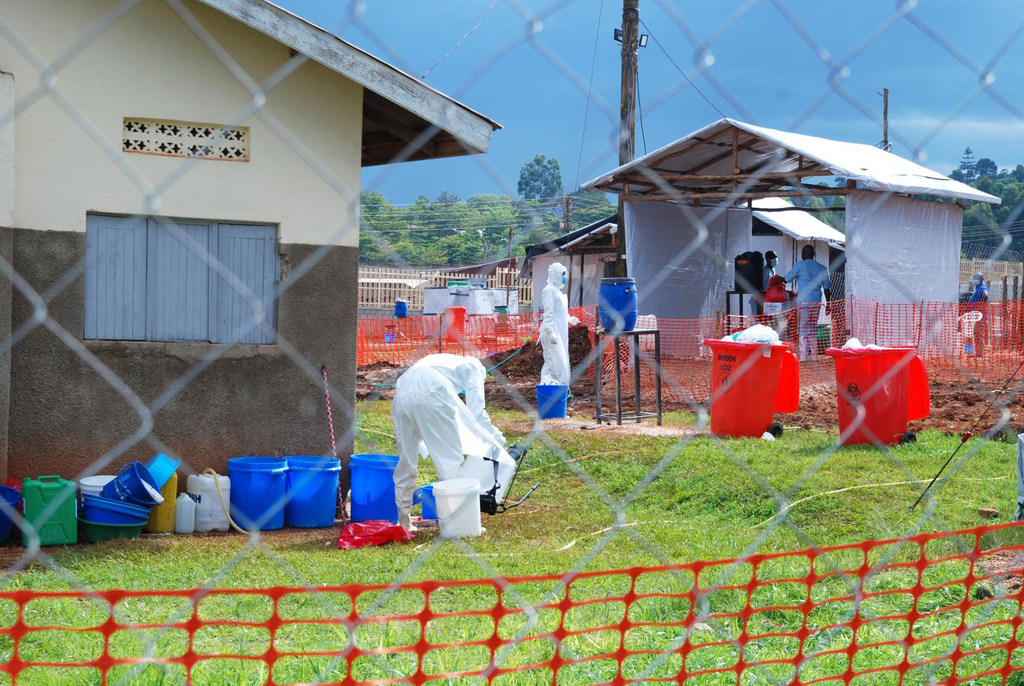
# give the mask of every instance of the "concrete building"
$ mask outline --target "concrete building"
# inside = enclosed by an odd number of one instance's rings
[[[0,0],[0,15],[11,32],[0,37],[0,289],[0,478],[57,473],[72,477],[84,470],[108,472],[125,460],[148,457],[158,448],[179,455],[193,468],[222,467],[236,455],[323,454],[328,444],[320,364],[330,369],[340,453],[351,452],[350,420],[354,396],[359,191],[362,166],[486,152],[497,124],[395,68],[264,0],[144,0],[134,5],[105,0]]]

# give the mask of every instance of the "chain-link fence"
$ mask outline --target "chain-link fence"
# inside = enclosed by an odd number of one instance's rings
[[[607,247],[627,253],[645,336],[609,334],[619,320],[580,298],[568,336],[572,378],[568,417],[540,420],[534,393],[544,360],[533,313],[362,320],[357,310],[359,245],[368,245],[402,269],[393,236],[416,227],[360,227],[361,168],[459,156],[511,196],[515,182],[484,155],[497,124],[405,73],[419,73],[365,16],[362,2],[340,3],[326,32],[262,0],[83,0],[73,3],[0,1],[0,408],[0,456],[8,481],[0,519],[14,522],[0,589],[0,671],[10,683],[854,683],[1016,683],[1021,665],[1022,538],[1013,518],[1024,333],[1016,283],[1021,256],[1008,250],[1024,200],[988,233],[1006,244],[983,253],[961,250],[962,209],[1001,200],[883,151],[724,119],[610,172],[593,162],[589,188],[619,196],[621,211]],[[397,378],[408,364],[438,351],[486,359],[488,410],[509,442],[528,448],[508,501],[541,484],[520,507],[483,519],[483,536],[446,540],[424,520],[412,543],[338,551],[338,529],[277,528],[318,473],[282,468],[274,457],[397,453],[391,410]],[[934,27],[931,6],[872,7],[873,27],[834,46],[818,35],[795,2],[754,0],[722,8],[714,26],[697,28],[676,3],[650,0],[667,23],[639,26],[679,73],[656,97],[640,97],[640,119],[666,116],[671,97],[687,89],[756,124],[759,104],[718,77],[715,56],[746,18],[768,14],[808,46],[806,60],[828,72],[818,93],[806,93],[786,128],[798,131],[835,96],[880,126],[875,109],[845,84],[853,62],[897,27],[911,27],[977,80],[917,141],[895,125],[887,135],[917,161],[974,101],[987,97],[1019,123],[1023,107],[994,78],[1015,75],[1010,49],[1024,28],[1019,19],[990,55],[978,55]],[[117,534],[70,482],[106,473],[129,490],[128,464],[158,452],[180,459],[177,492],[200,492],[198,529],[219,529],[229,510],[248,532],[142,536],[89,544],[84,539]],[[618,149],[618,114],[544,37],[572,3],[562,0],[540,6],[494,0],[442,59],[459,60],[458,48],[501,7],[516,16],[488,58],[467,67],[460,98],[519,46],[564,80],[567,95],[614,131],[595,161]],[[750,213],[798,214],[758,203],[785,196],[807,211],[754,233]],[[375,42],[386,63],[333,36],[352,27]],[[265,456],[254,473],[231,468],[230,494],[215,475],[243,456]],[[759,322],[781,343],[720,340]],[[822,211],[846,217],[842,232],[806,221]],[[988,293],[963,278],[967,264],[987,275]],[[344,468],[339,492],[368,499]],[[618,9],[594,2],[599,31]],[[627,419],[658,403],[657,421]],[[436,475],[423,458],[418,483]],[[825,304],[818,293],[842,288]]]

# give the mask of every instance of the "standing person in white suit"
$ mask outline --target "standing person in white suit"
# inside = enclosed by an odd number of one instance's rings
[[[568,349],[568,327],[579,323],[577,318],[568,316],[568,297],[561,291],[567,282],[567,270],[562,264],[556,262],[549,267],[547,283],[541,293],[541,303],[543,310],[539,339],[542,346],[544,362],[541,372],[541,385],[570,385],[571,373]]]
[[[465,477],[462,467],[465,455],[499,455],[505,453],[506,439],[492,423],[485,409],[485,388],[486,370],[478,359],[448,354],[434,354],[423,358],[403,373],[397,380],[392,412],[400,461],[393,474],[400,526],[411,530],[411,507],[417,481],[419,456],[430,456],[440,479],[446,480]],[[463,391],[465,396],[465,403],[458,397]]]

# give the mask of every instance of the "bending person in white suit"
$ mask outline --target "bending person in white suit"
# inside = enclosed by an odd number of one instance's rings
[[[397,381],[392,412],[400,460],[393,474],[400,526],[411,530],[411,507],[417,481],[419,456],[430,456],[440,480],[464,478],[463,463],[465,455],[485,456],[505,454],[506,438],[492,423],[485,409],[485,368],[478,359],[448,354],[432,354],[420,360],[402,374]],[[465,396],[465,403],[458,397],[463,391]]]

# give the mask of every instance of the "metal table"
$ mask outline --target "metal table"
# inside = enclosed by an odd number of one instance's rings
[[[595,332],[595,344],[598,351],[595,363],[596,421],[615,419],[618,425],[622,424],[623,419],[639,422],[646,418],[656,418],[658,426],[662,425],[662,394],[661,379],[660,334],[658,330],[635,330],[615,334],[604,332]],[[656,412],[642,412],[639,341],[641,336],[654,336],[654,345]],[[630,337],[633,341],[633,358],[636,410],[623,413],[622,402],[622,374],[620,361],[621,341]],[[604,350],[608,343],[602,344],[602,340],[610,337],[614,346],[615,362],[615,391],[616,407],[614,413],[602,413],[602,365]]]

